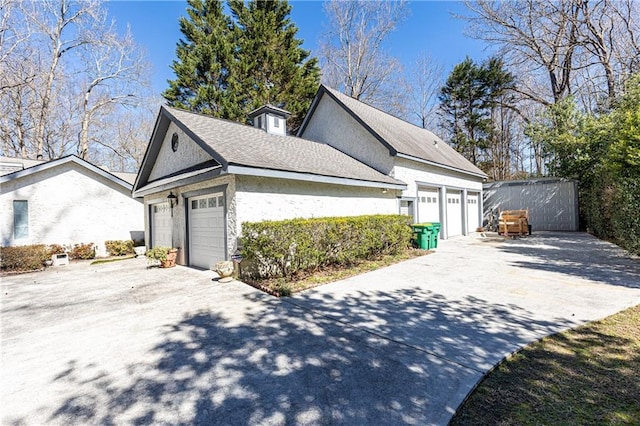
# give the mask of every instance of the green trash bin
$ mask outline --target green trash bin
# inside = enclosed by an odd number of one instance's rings
[[[416,224],[412,225],[412,230],[417,243],[418,247],[422,249],[428,250],[433,248],[433,241],[434,228],[431,223],[425,223],[421,224]]]
[[[437,222],[433,222],[432,224],[433,228],[433,232],[432,237],[433,238],[432,243],[432,248],[437,248],[438,244],[439,234],[441,227],[441,223]]]

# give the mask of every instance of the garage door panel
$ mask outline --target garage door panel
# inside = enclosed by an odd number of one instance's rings
[[[440,222],[439,192],[439,190],[434,188],[420,188],[418,191],[418,223],[433,222]]]
[[[170,208],[168,203],[160,203],[151,205],[151,229],[152,233],[151,238],[152,247],[172,247],[172,221]]]
[[[447,225],[447,237],[462,235],[462,214],[461,191],[447,191],[446,197]]]
[[[189,200],[189,259],[191,265],[209,269],[217,262],[225,259],[225,242],[224,195],[219,193],[196,197]]]
[[[479,193],[468,193],[467,198],[467,228],[469,232],[475,232],[478,227],[480,227],[479,217],[480,213],[480,198]]]

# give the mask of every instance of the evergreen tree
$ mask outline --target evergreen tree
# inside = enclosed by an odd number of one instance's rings
[[[267,103],[290,111],[289,129],[294,130],[300,125],[319,84],[319,70],[316,58],[309,58],[309,52],[301,48],[302,40],[296,38],[297,28],[289,19],[291,6],[284,0],[271,1],[253,0],[246,3],[240,0],[228,0],[232,17],[224,15],[221,1],[209,0],[189,0],[188,18],[180,19],[180,26],[185,38],[178,43],[177,54],[178,58],[173,65],[177,79],[169,82],[171,87],[162,94],[172,106],[246,123],[249,112]]]
[[[505,95],[514,85],[514,77],[504,69],[502,61],[496,58],[492,58],[482,64],[477,64],[471,59],[467,57],[464,61],[454,67],[445,84],[440,91],[439,99],[441,103],[440,108],[445,122],[452,134],[451,143],[459,152],[476,165],[482,166],[488,150],[493,144],[493,140],[496,136],[496,128],[493,119],[493,111],[506,100]]]
[[[169,105],[174,107],[224,118],[234,117],[234,106],[227,90],[229,77],[229,66],[232,62],[233,48],[231,37],[231,22],[223,12],[223,4],[217,0],[188,0],[187,17],[180,17],[179,24],[184,38],[179,40],[176,50],[177,59],[171,64],[177,79],[168,81],[169,87],[163,94]]]
[[[237,68],[234,73],[240,89],[245,114],[267,103],[286,109],[292,113],[289,123],[289,129],[297,129],[301,123],[319,84],[319,70],[316,58],[309,58],[309,52],[301,48],[302,40],[296,38],[297,28],[289,19],[291,8],[287,1],[277,0],[254,0],[247,3],[241,0],[230,0],[229,5],[234,18],[237,52],[235,64]]]

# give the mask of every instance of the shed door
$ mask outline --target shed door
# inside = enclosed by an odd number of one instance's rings
[[[435,222],[440,222],[439,195],[438,189],[432,189],[422,188],[418,190],[418,223]]]
[[[467,228],[469,232],[475,232],[480,225],[479,220],[480,210],[479,197],[479,193],[467,193],[467,222],[468,226]]]
[[[152,247],[172,247],[172,221],[170,208],[167,202],[160,203],[151,205],[151,241]]]
[[[447,214],[447,236],[450,237],[460,235],[462,234],[462,216],[461,191],[447,191],[446,200],[447,204],[446,208]]]
[[[224,208],[224,197],[223,193],[217,193],[204,196],[193,197],[188,199],[189,221],[189,261],[190,265],[199,267],[209,269],[217,262],[225,260],[225,231]]]

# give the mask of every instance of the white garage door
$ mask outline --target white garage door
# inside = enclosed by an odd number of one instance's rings
[[[446,209],[447,213],[447,236],[450,237],[460,235],[462,234],[462,218],[461,191],[447,191],[446,199],[447,203]]]
[[[224,218],[224,197],[223,193],[217,193],[188,199],[189,219],[189,261],[190,265],[199,267],[209,269],[217,262],[225,260],[225,250],[224,231],[225,227]]]
[[[440,222],[439,197],[438,198],[439,193],[438,189],[432,189],[422,188],[418,190],[418,223],[435,222]]]
[[[480,226],[479,219],[480,212],[479,193],[467,193],[467,220],[468,228],[467,228],[469,232],[475,232],[478,227]]]
[[[170,208],[168,203],[163,203],[153,204],[151,207],[151,228],[152,232],[151,239],[152,247],[172,247],[172,221]]]

